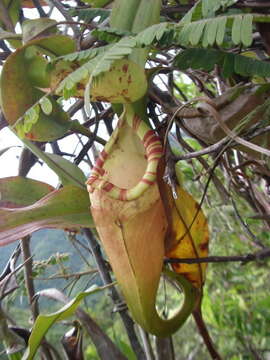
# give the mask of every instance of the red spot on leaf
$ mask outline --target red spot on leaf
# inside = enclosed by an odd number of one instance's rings
[[[127,73],[129,66],[128,64],[124,64],[122,67],[123,72],[126,73]]]
[[[26,137],[31,140],[34,140],[35,139],[35,135],[34,134],[29,132],[29,133],[26,134]]]
[[[206,243],[201,243],[199,246],[200,250],[203,251],[208,250],[209,244],[208,242],[204,242]]]

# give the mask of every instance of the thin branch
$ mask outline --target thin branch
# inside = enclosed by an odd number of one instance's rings
[[[212,360],[222,360],[221,356],[220,355],[217,351],[213,342],[210,335],[203,318],[202,316],[201,307],[201,303],[193,313],[193,316],[200,334],[201,335],[205,345],[210,355]]]
[[[22,238],[20,243],[23,257],[23,261],[25,262],[24,268],[24,272],[25,286],[27,290],[28,299],[32,314],[33,318],[33,320],[35,320],[39,314],[39,309],[38,302],[33,300],[35,293],[35,289],[33,280],[32,275],[32,270],[33,262],[30,249],[30,236],[25,236],[27,237]]]
[[[32,0],[32,1],[40,16],[41,17],[47,17],[47,15],[43,9],[41,5],[39,0]]]
[[[99,271],[96,269],[91,269],[86,271],[74,273],[69,274],[55,275],[50,276],[46,278],[39,277],[35,277],[36,280],[46,280],[44,281],[59,279],[69,279],[74,277],[75,278],[79,278],[86,275],[97,273]]]
[[[167,258],[165,259],[165,263],[175,264],[180,263],[190,264],[207,263],[217,263],[236,262],[240,262],[243,264],[245,264],[252,261],[261,261],[270,257],[270,248],[266,248],[257,252],[243,255],[229,256],[215,256],[196,258]]]
[[[78,39],[81,37],[81,33],[78,27],[75,25],[72,17],[60,2],[61,1],[55,0],[49,0],[48,2],[52,4],[62,15],[70,24],[70,26],[74,33],[75,38]]]

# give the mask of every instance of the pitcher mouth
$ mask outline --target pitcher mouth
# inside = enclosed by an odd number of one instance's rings
[[[118,124],[111,137],[100,154],[92,170],[89,178],[86,184],[88,185],[88,190],[90,193],[97,189],[107,192],[108,196],[112,198],[124,201],[134,200],[141,196],[145,191],[145,190],[156,182],[158,163],[163,154],[163,148],[158,136],[152,129],[149,129],[147,125],[136,115],[132,108],[126,106],[123,115],[119,120]],[[122,188],[105,179],[104,177],[105,171],[103,167],[109,154],[113,152],[113,145],[117,142],[120,127],[125,121],[132,129],[136,133],[143,145],[147,162],[145,171],[142,177],[136,185],[128,189]]]

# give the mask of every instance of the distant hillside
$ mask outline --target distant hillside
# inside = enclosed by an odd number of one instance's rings
[[[48,270],[43,274],[37,276],[44,278],[61,271],[61,267],[63,267],[63,271],[75,273],[86,269],[86,265],[76,250],[68,239],[66,233],[61,230],[44,229],[34,233],[31,240],[31,250],[33,255],[34,261],[46,260],[55,254],[69,254],[68,259],[59,265],[50,266]],[[1,273],[5,265],[16,246],[17,246],[18,242],[0,248],[0,273]],[[36,283],[37,290],[47,287],[58,287],[59,289],[64,288],[67,284],[67,280],[52,280],[48,281],[40,280]],[[81,253],[94,268],[95,265],[92,256],[84,249],[80,246]],[[86,284],[89,280],[89,276],[87,276],[80,280],[76,287],[82,288],[83,286],[82,282]],[[79,235],[81,242],[87,245],[86,241],[83,237]]]

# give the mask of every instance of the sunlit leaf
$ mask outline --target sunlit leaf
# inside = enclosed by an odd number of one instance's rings
[[[39,200],[46,195],[55,189],[51,186],[45,183],[35,180],[19,176],[0,178],[0,207],[11,207],[11,208],[27,206]]]
[[[29,360],[33,359],[42,339],[53,324],[57,322],[65,319],[73,315],[80,303],[86,296],[102,291],[107,288],[106,286],[102,287],[98,287],[95,285],[85,291],[78,294],[74,299],[70,301],[59,310],[53,313],[45,315],[39,315],[34,324],[28,343],[28,347],[26,351],[23,356],[22,360]]]
[[[19,239],[37,230],[44,228],[79,229],[77,227],[93,227],[94,225],[89,210],[90,203],[87,191],[72,185],[69,185],[59,190],[55,190],[33,204],[29,206],[18,208],[0,208],[0,246],[2,246]]]
[[[196,258],[208,256],[208,249],[209,235],[207,221],[203,213],[198,204],[191,195],[186,192],[183,188],[177,186],[177,199],[174,199],[172,195],[172,190],[167,184],[163,189],[162,193],[163,201],[168,219],[169,226],[166,241],[166,257],[171,258]],[[173,264],[173,269],[178,273],[184,276],[197,287],[201,287],[204,283],[205,277],[206,264],[186,264],[180,263],[178,264]]]
[[[8,16],[14,26],[18,21],[19,19],[20,5],[20,0],[12,0],[14,1],[6,0],[2,0],[2,5],[6,8]],[[3,29],[5,27],[4,22],[3,23],[0,19],[0,25]]]
[[[78,182],[84,185],[86,181],[86,177],[81,169],[75,164],[66,159],[61,156],[54,154],[49,153],[45,153],[48,158],[58,166],[60,170],[61,168],[61,172],[58,172],[58,175],[63,185],[72,184],[72,183],[78,186]]]
[[[51,34],[56,32],[57,28],[54,25],[58,23],[55,20],[45,17],[44,18],[34,19],[27,20],[23,22],[22,27],[23,43],[26,43],[32,40],[38,36],[47,36]]]
[[[29,113],[38,114],[29,108],[38,102],[38,101],[44,94],[38,89],[33,86],[28,76],[27,67],[27,63],[25,62],[24,49],[18,50],[10,56],[5,63],[2,71],[1,82],[1,94],[4,114],[9,124],[12,125],[29,110]],[[41,141],[52,141],[64,135],[68,130],[70,126],[67,115],[56,102],[55,100],[51,99],[53,106],[53,110],[49,117],[42,112],[39,113],[39,120],[32,116],[30,116],[32,126],[22,130],[26,130],[30,127],[29,131],[24,135],[32,140]]]
[[[49,115],[50,115],[53,109],[53,107],[51,101],[47,98],[46,97],[42,99],[40,103],[41,109],[44,113],[44,114]]]
[[[72,184],[81,188],[85,190],[85,177],[82,171],[78,166],[65,159],[58,155],[46,153],[44,152],[32,142],[26,139],[22,139],[22,141],[35,155],[46,163],[50,169],[56,173],[63,184]]]
[[[70,37],[61,35],[53,35],[48,37],[33,40],[9,56],[4,65],[1,76],[1,101],[5,117],[10,125],[14,125],[19,119],[23,122],[22,118],[27,110],[36,104],[45,94],[36,87],[48,86],[49,76],[46,72],[46,60],[39,54],[44,54],[52,57],[66,54],[75,50],[74,42]],[[51,98],[52,108],[52,112],[47,116],[44,112],[40,112],[39,119],[35,124],[27,123],[26,127],[19,125],[19,129],[16,128],[20,135],[36,141],[52,141],[64,135],[70,128],[69,116],[64,112],[56,101]],[[30,130],[24,135],[25,130]]]

